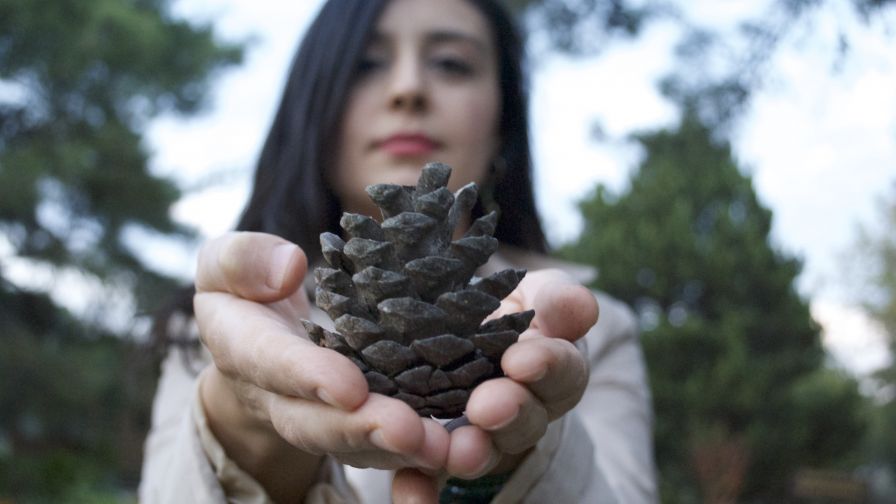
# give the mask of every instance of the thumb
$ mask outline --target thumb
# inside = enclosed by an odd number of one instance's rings
[[[304,253],[297,245],[274,235],[254,232],[231,232],[205,243],[200,250],[197,264],[196,285],[197,292],[224,292],[257,302],[273,302],[284,298],[296,291],[303,280],[307,270],[307,259]]]
[[[534,298],[533,305],[536,314],[534,324],[548,337],[559,338],[571,341],[575,341],[585,335],[597,321],[599,316],[599,306],[593,293],[586,287],[558,278],[553,281],[543,283]]]

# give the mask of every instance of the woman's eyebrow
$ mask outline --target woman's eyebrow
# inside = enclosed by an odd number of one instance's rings
[[[477,36],[462,31],[446,29],[427,32],[424,38],[428,44],[450,43],[459,42],[468,44],[472,46],[479,52],[484,54],[488,53],[488,47],[486,43]]]
[[[439,29],[426,32],[424,35],[424,41],[426,45],[435,45],[445,43],[462,43],[470,45],[478,52],[482,54],[487,54],[489,50],[488,44],[479,37],[463,31],[450,29]],[[392,37],[389,33],[385,33],[379,30],[375,30],[371,34],[368,42],[368,46],[379,46],[384,44],[388,44]]]

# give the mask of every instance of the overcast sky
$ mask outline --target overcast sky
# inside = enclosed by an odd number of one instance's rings
[[[874,226],[876,199],[896,192],[896,51],[892,50],[896,34],[887,35],[882,22],[865,29],[850,22],[851,16],[834,10],[785,40],[771,67],[771,79],[757,97],[732,141],[737,157],[752,175],[760,200],[774,212],[773,241],[786,252],[804,258],[806,268],[799,280],[800,291],[812,301],[813,314],[825,326],[825,339],[837,359],[861,374],[886,362],[875,328],[850,305],[851,295],[842,271],[859,222]],[[598,182],[620,191],[640,157],[639,151],[625,138],[632,132],[674,124],[676,110],[658,94],[655,83],[672,65],[671,49],[679,32],[660,24],[633,41],[615,44],[596,58],[551,57],[537,62],[533,81],[532,124],[539,206],[553,244],[573,238],[582,225],[574,206]],[[198,227],[206,237],[229,230],[246,198],[251,167],[270,121],[290,59],[304,27],[321,2],[317,0],[286,2],[274,0],[181,0],[174,5],[178,13],[193,19],[212,20],[223,37],[230,39],[252,39],[244,66],[227,72],[216,82],[209,112],[194,119],[164,118],[156,121],[149,132],[154,168],[191,186],[213,177],[222,177],[218,184],[189,195],[175,207],[175,217]],[[750,2],[705,1],[693,2],[692,18],[706,23],[737,19]],[[176,250],[157,252],[157,262],[170,271],[188,274],[193,261]],[[853,54],[837,72],[831,71],[839,32],[849,34]],[[605,140],[596,143],[590,135],[595,120],[601,125]]]

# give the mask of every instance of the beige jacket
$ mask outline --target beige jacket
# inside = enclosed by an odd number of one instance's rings
[[[657,502],[657,494],[652,448],[652,410],[634,314],[623,304],[605,294],[595,293],[600,306],[600,320],[579,344],[591,367],[589,386],[580,404],[566,416],[551,423],[544,437],[492,502],[496,503],[609,503],[632,504]],[[197,369],[211,362],[206,353],[197,361],[186,358],[181,349],[172,349],[163,364],[154,404],[151,430],[147,439],[139,497],[142,504],[169,503],[221,503],[258,504],[271,502],[261,486],[230,460],[207,426],[197,392]],[[305,502],[311,504],[359,503],[370,504],[388,503],[390,498],[391,472],[342,466],[330,459]],[[584,283],[593,275],[590,270],[519,251],[503,249],[484,268],[483,274],[512,266],[535,270],[554,266],[567,271]],[[317,309],[311,318],[322,321],[327,317]]]

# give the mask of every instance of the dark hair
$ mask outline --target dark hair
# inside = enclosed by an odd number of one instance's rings
[[[330,169],[344,107],[369,37],[381,12],[389,0],[327,0],[308,29],[294,58],[280,103],[257,163],[252,193],[236,227],[240,230],[269,232],[291,240],[303,248],[312,264],[320,258],[319,235],[325,231],[337,232],[342,209],[324,174]],[[512,18],[495,0],[467,0],[481,12],[490,26],[498,53],[500,86],[502,99],[500,129],[501,146],[500,155],[506,166],[494,185],[494,201],[502,211],[494,236],[502,243],[537,252],[547,252],[547,244],[537,214],[532,185],[532,172],[529,140],[527,86],[522,69],[524,51],[523,42]],[[473,211],[473,219],[484,214],[482,204],[477,204]]]

